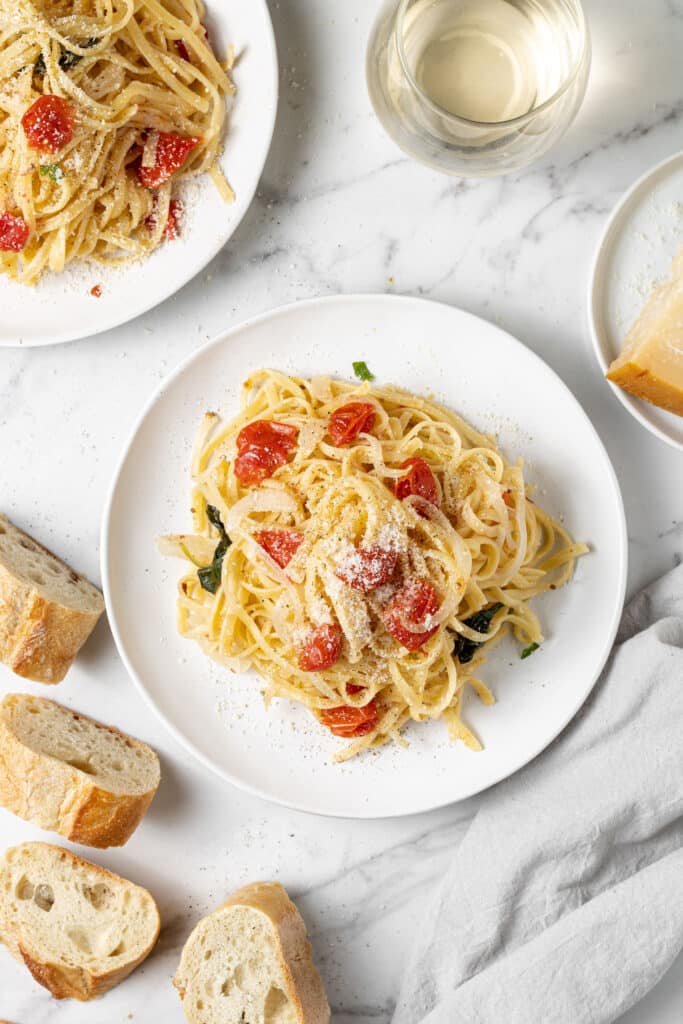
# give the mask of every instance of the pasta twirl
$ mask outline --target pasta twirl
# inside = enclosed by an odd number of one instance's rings
[[[178,623],[181,634],[197,641],[211,657],[237,670],[252,666],[268,681],[267,696],[301,701],[334,734],[352,741],[336,757],[341,760],[400,736],[406,722],[444,718],[451,736],[478,750],[481,744],[460,717],[463,694],[468,685],[488,704],[494,699],[478,674],[489,649],[509,630],[522,645],[540,645],[544,636],[529,600],[570,580],[577,557],[588,551],[531,500],[520,465],[510,465],[492,442],[445,407],[396,388],[351,384],[325,378],[304,380],[263,369],[244,384],[241,414],[226,424],[214,413],[206,414],[195,445],[192,464],[194,533],[160,539],[161,551],[186,559],[188,568],[178,587]]]

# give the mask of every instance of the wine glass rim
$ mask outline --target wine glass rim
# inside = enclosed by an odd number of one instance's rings
[[[554,93],[542,103],[525,113],[512,118],[499,121],[479,121],[454,114],[433,100],[418,83],[409,66],[404,44],[402,28],[407,9],[412,0],[400,0],[394,29],[397,49],[403,72],[411,87],[434,112],[443,118],[462,125],[487,129],[513,127],[543,113],[559,100],[573,85],[584,62],[590,42],[588,26],[581,0],[562,0],[572,7],[576,15],[581,38],[581,48],[571,72]]]

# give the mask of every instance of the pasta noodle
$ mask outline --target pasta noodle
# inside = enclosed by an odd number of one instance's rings
[[[400,736],[406,722],[444,718],[451,736],[478,750],[482,745],[461,718],[463,693],[468,686],[487,704],[494,698],[478,675],[489,650],[509,630],[522,645],[540,645],[544,638],[530,599],[570,581],[577,557],[588,551],[531,500],[521,465],[509,465],[492,442],[446,408],[396,388],[352,384],[324,378],[303,380],[265,369],[254,373],[243,387],[242,412],[228,424],[211,412],[204,417],[192,458],[194,533],[160,539],[162,553],[183,557],[188,563],[178,592],[178,624],[181,634],[198,642],[209,656],[237,670],[252,666],[268,682],[266,700],[277,697],[300,701],[335,734],[352,740],[336,757],[341,760]]]
[[[59,272],[70,262],[87,256],[103,261],[143,258],[176,233],[183,208],[173,197],[180,179],[209,171],[226,201],[234,196],[217,163],[226,120],[226,100],[234,91],[230,76],[232,57],[222,63],[215,57],[202,22],[205,8],[201,0],[0,0],[0,269],[17,281],[34,285],[46,269]]]

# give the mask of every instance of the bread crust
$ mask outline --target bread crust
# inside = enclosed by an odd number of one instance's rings
[[[270,882],[256,882],[241,888],[220,905],[212,914],[219,916],[232,907],[248,907],[265,916],[275,931],[277,954],[285,985],[286,994],[295,1010],[298,1024],[330,1024],[330,1009],[321,977],[313,961],[311,945],[308,941],[305,924],[295,904],[291,901],[281,884]],[[172,981],[183,1000],[185,993],[185,986],[178,970]],[[195,1024],[189,1007],[186,1012],[189,1022]],[[194,931],[188,939],[186,945],[193,941]]]
[[[81,611],[42,597],[39,590],[15,576],[0,558],[0,659],[18,675],[41,683],[56,684],[63,679],[80,649],[92,631],[104,609],[104,602],[100,595],[100,607],[93,612]],[[83,579],[52,552],[0,514],[0,524],[9,532],[27,540],[33,549],[58,562],[74,582]]]
[[[99,787],[89,775],[67,763],[26,746],[16,735],[11,727],[10,714],[14,700],[26,699],[24,695],[8,694],[0,705],[0,804],[19,817],[47,830],[53,831],[74,842],[96,848],[105,848],[124,845],[140,823],[158,787],[159,777],[151,789],[141,794],[113,793]],[[153,753],[147,746],[112,727],[96,723],[100,727],[124,740],[132,749],[139,747]],[[75,715],[82,719],[87,716]]]
[[[141,963],[145,960],[155,946],[160,930],[160,920],[155,901],[147,891],[143,889],[147,894],[155,911],[156,921],[153,937],[141,954],[117,969],[100,972],[82,967],[56,963],[41,958],[38,952],[29,948],[4,915],[0,914],[0,940],[17,960],[25,965],[35,980],[49,991],[55,999],[71,998],[80,1001],[89,1001],[105,993],[123,980]],[[137,889],[141,888],[115,874],[60,847],[49,844],[38,844],[56,851],[61,861],[70,861],[74,869],[94,870],[100,879],[115,886],[126,884]]]

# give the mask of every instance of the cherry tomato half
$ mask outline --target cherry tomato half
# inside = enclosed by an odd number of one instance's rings
[[[71,141],[73,135],[75,115],[74,106],[61,97],[49,93],[39,97],[25,113],[21,122],[30,147],[40,152],[56,153]]]
[[[358,548],[346,558],[342,562],[336,570],[336,576],[353,589],[363,593],[367,593],[387,583],[393,577],[399,554],[394,550],[374,546],[369,548]]]
[[[298,431],[296,427],[276,421],[262,420],[256,420],[242,428],[235,442],[239,454],[256,447],[271,450],[280,450],[285,454],[289,454],[296,446]]]
[[[238,454],[234,464],[235,474],[240,483],[246,486],[258,483],[271,476],[277,469],[288,461],[288,456],[295,447],[298,431],[296,427],[275,421],[257,420],[244,427],[238,435],[236,442]]]
[[[237,456],[234,465],[235,474],[239,482],[245,486],[249,486],[260,483],[274,474],[276,470],[287,463],[287,456],[280,452],[273,452],[259,448],[252,448]]]
[[[303,536],[300,532],[281,529],[260,530],[254,535],[257,541],[276,563],[280,567],[284,569],[289,563],[303,541]]]
[[[137,174],[140,184],[149,189],[157,189],[173,175],[185,162],[191,151],[201,142],[201,138],[184,136],[173,133],[160,132],[157,144],[154,165],[150,167],[145,167],[140,164],[137,169]]]
[[[336,624],[325,624],[311,630],[300,647],[298,662],[301,669],[308,672],[321,671],[329,668],[336,663],[341,654],[343,639],[342,629]]]
[[[331,414],[328,425],[328,431],[336,447],[350,444],[361,433],[370,433],[375,425],[376,413],[374,406],[368,403],[358,402],[351,402],[337,409]]]
[[[320,721],[335,735],[344,738],[354,738],[366,735],[376,727],[379,717],[379,712],[374,698],[365,707],[360,707],[345,705],[321,711]]]
[[[0,251],[11,252],[21,252],[25,246],[29,236],[29,228],[23,218],[7,213],[2,213],[0,216]]]
[[[434,475],[428,463],[420,457],[412,457],[405,461],[400,468],[407,470],[406,474],[395,481],[394,488],[395,495],[400,501],[412,495],[416,495],[438,507],[439,503],[437,485]]]
[[[382,617],[384,625],[388,632],[409,651],[419,650],[437,631],[439,627],[424,629],[429,617],[435,615],[439,609],[439,602],[435,589],[428,580],[417,578],[408,581],[387,606]]]

